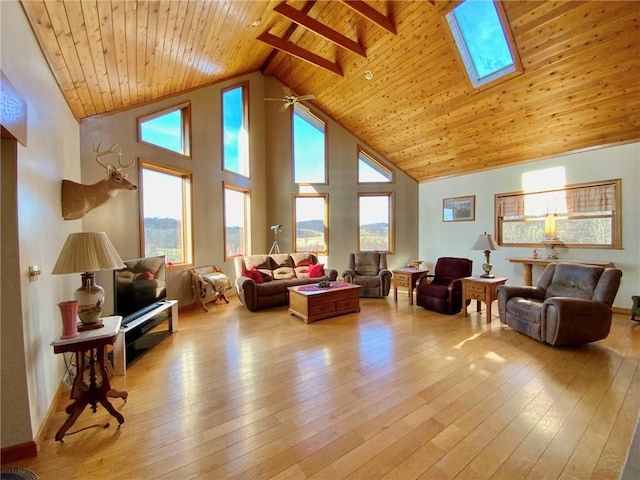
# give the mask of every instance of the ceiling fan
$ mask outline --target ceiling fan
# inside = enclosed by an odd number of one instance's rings
[[[316,97],[312,94],[308,94],[300,96],[293,95],[293,93],[289,87],[283,86],[284,97],[280,98],[266,98],[263,100],[270,101],[276,101],[285,102],[282,106],[279,111],[284,112],[288,108],[293,105],[299,102],[307,100],[311,100]]]
[[[283,89],[284,97],[280,98],[265,98],[264,101],[276,101],[283,102],[283,104],[279,111],[283,112],[293,105],[299,102],[313,99],[316,97],[312,94],[307,94],[299,96],[294,95],[290,87],[284,86],[281,88]],[[291,71],[291,57],[289,57],[289,76]]]

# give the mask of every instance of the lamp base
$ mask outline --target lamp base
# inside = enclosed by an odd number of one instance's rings
[[[103,288],[95,284],[95,274],[91,272],[82,273],[82,286],[75,292],[74,297],[78,302],[78,317],[83,325],[92,324],[103,324],[100,318],[102,311],[105,297]]]
[[[480,278],[495,278],[495,275],[488,273],[486,273],[482,275],[481,274]]]

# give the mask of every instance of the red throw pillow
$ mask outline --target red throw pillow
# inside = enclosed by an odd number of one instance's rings
[[[140,273],[137,276],[136,274],[135,280],[150,280],[154,279],[154,276],[152,272],[148,271]]]
[[[324,275],[324,265],[322,264],[315,264],[310,266],[309,271],[309,278],[316,278],[323,277]]]
[[[263,283],[263,278],[262,273],[255,269],[249,270],[244,269],[246,270],[243,270],[243,276],[247,277],[253,280],[256,284],[260,284]]]

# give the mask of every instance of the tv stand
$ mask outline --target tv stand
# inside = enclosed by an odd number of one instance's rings
[[[168,335],[178,330],[178,300],[164,300],[155,308],[124,325],[120,328],[118,336],[113,346],[113,366],[115,375],[126,375],[126,367],[139,357],[158,343]]]

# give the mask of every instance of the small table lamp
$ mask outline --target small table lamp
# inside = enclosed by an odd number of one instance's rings
[[[95,283],[95,271],[102,270],[111,270],[125,267],[124,263],[104,232],[82,232],[69,234],[52,272],[54,274],[82,273],[82,285],[75,293],[74,297],[78,302],[78,316],[84,326],[95,326],[103,324],[100,319],[104,302],[104,289]]]
[[[544,225],[544,239],[542,243],[547,249],[547,259],[552,260],[558,260],[559,258],[555,249],[555,246],[565,244],[557,237],[557,214],[547,213]]]
[[[495,278],[495,276],[491,274],[492,266],[490,262],[490,252],[493,250],[497,250],[498,247],[491,235],[485,232],[479,236],[476,242],[472,248],[474,250],[483,250],[485,257],[485,262],[482,266],[485,273],[480,278]]]

